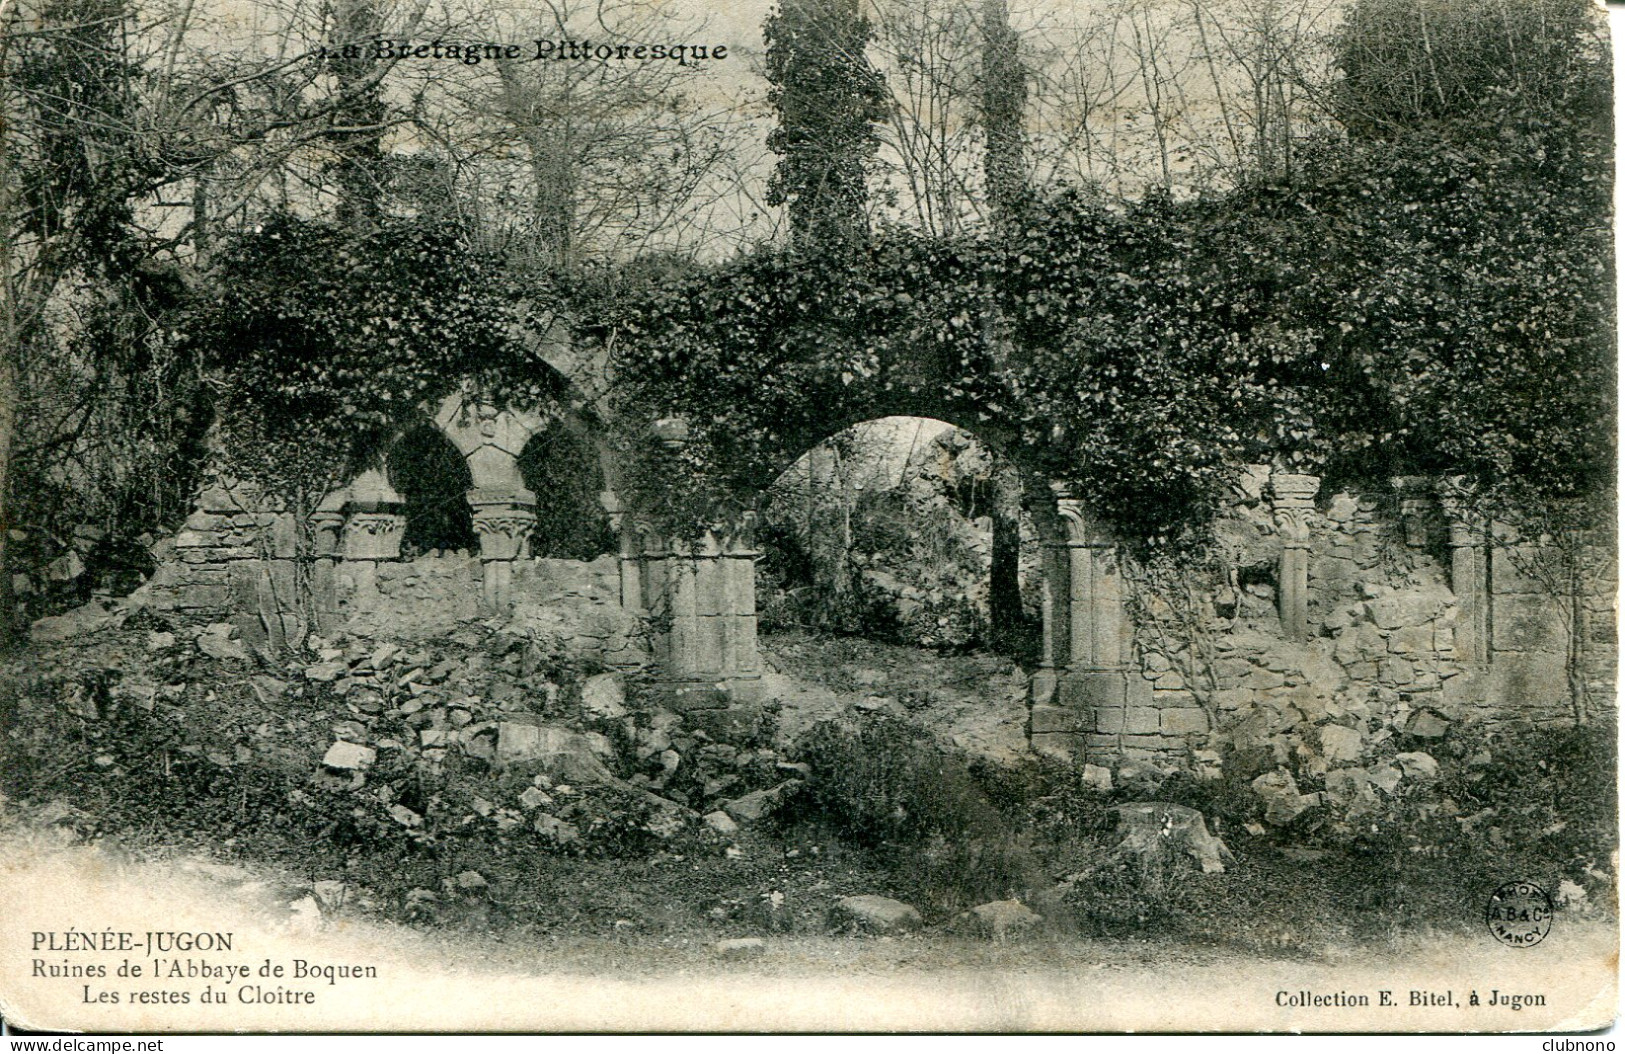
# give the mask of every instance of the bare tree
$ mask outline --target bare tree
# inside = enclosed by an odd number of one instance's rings
[[[980,184],[978,95],[983,49],[982,31],[969,0],[926,0],[918,4],[893,4],[883,12],[877,27],[877,51],[887,87],[887,112],[882,159],[883,169],[901,184],[891,196],[895,205],[920,231],[948,236],[985,217],[985,204]]]
[[[551,58],[486,63],[449,78],[435,70],[415,75],[417,156],[432,156],[445,178],[447,201],[470,229],[522,267],[570,267],[587,260],[618,259],[649,250],[699,251],[717,238],[735,245],[756,217],[734,207],[747,193],[739,145],[759,138],[734,99],[716,91],[737,57],[720,60],[708,54],[705,59],[651,61]],[[448,16],[446,31],[479,40],[545,40],[551,44],[644,45],[651,41],[707,41],[703,19],[683,19],[663,8],[622,0],[550,0],[541,4],[509,8],[484,5]]]

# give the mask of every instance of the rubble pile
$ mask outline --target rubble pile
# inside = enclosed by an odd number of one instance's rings
[[[41,669],[32,700],[55,699],[60,716],[96,723],[121,713],[145,714],[187,742],[187,752],[218,765],[268,764],[294,777],[296,808],[335,794],[408,841],[428,842],[452,834],[527,832],[544,846],[570,854],[613,855],[684,837],[725,843],[797,786],[804,767],[789,763],[772,746],[769,719],[725,742],[719,729],[691,728],[681,713],[665,708],[639,675],[594,666],[511,623],[467,623],[441,639],[409,641],[310,636],[298,657],[276,661],[265,648],[243,641],[232,623],[190,624],[144,609],[81,613],[71,647]]]

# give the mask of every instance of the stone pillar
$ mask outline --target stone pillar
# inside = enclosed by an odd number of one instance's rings
[[[1125,665],[1127,626],[1116,546],[1088,521],[1081,503],[1056,487],[1054,526],[1061,537],[1045,546],[1045,666],[1034,676],[1029,730],[1034,748],[1075,756],[1106,757],[1132,745],[1121,740],[1124,729],[1138,733],[1146,715],[1129,720],[1130,682]],[[1155,713],[1151,713],[1151,731],[1155,733]]]
[[[1308,573],[1311,531],[1310,518],[1313,512],[1313,500],[1321,483],[1317,476],[1278,472],[1270,475],[1275,521],[1282,540],[1278,579],[1278,605],[1283,632],[1289,639],[1301,641],[1308,637]]]
[[[1465,665],[1485,665],[1490,660],[1490,610],[1488,537],[1485,520],[1448,482],[1440,491],[1440,501],[1449,524],[1449,534],[1451,586],[1456,598],[1458,613],[1454,634],[1454,644],[1457,660]]]
[[[1120,669],[1124,662],[1127,623],[1124,611],[1121,581],[1118,573],[1116,545],[1088,522],[1078,499],[1060,498],[1056,503],[1067,532],[1064,547],[1067,559],[1067,631],[1066,664],[1069,669]]]
[[[1401,523],[1405,543],[1409,548],[1422,549],[1428,545],[1430,521],[1433,508],[1433,497],[1428,478],[1421,476],[1400,476],[1390,480],[1397,496]]]
[[[752,546],[754,515],[748,513],[732,531],[708,533],[698,544],[687,539],[661,540],[640,530],[627,531],[636,538],[623,543],[623,553],[635,548],[642,605],[656,625],[655,652],[677,704],[689,709],[713,709],[738,701],[755,701],[760,678],[755,597],[755,560],[759,554]]]
[[[223,475],[217,473],[202,489],[183,528],[174,541],[179,564],[175,587],[177,608],[217,615],[253,611],[262,519],[257,512],[257,494]]]
[[[313,546],[311,570],[311,580],[316,628],[323,633],[330,629],[338,608],[336,584],[337,564],[342,548],[345,519],[343,512],[344,492],[337,492],[319,506],[309,519]]]
[[[343,508],[345,515],[342,555],[354,581],[358,606],[367,607],[375,603],[378,594],[376,572],[378,563],[398,561],[406,523],[404,498],[390,485],[381,468],[371,468],[362,473],[351,486]]]
[[[617,540],[617,566],[619,581],[619,604],[627,611],[640,614],[645,611],[644,592],[642,581],[642,535],[647,526],[636,523],[621,505],[618,495],[610,488],[599,494],[600,502],[607,514],[611,530]]]
[[[718,565],[723,580],[724,670],[734,679],[755,679],[761,674],[757,648],[757,617],[755,601],[755,563],[760,554],[754,547],[754,534],[757,518],[755,513],[747,512],[741,518],[737,529],[724,539]]]
[[[513,602],[512,580],[514,562],[524,554],[526,544],[536,524],[535,493],[519,488],[501,490],[474,488],[466,493],[471,506],[473,526],[479,538],[482,579],[482,607],[488,614],[499,615],[511,610]]]

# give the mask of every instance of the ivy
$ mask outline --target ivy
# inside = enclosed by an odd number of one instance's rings
[[[1185,203],[1161,196],[1113,210],[1066,193],[1032,204],[1003,238],[934,239],[899,230],[883,232],[857,259],[770,249],[652,287],[582,334],[613,339],[618,352],[617,412],[633,437],[662,417],[684,418],[691,438],[680,452],[648,448],[640,500],[686,523],[722,519],[750,506],[776,474],[808,448],[855,421],[900,414],[935,417],[977,432],[1038,479],[1067,483],[1130,543],[1198,543],[1240,465],[1264,461],[1358,485],[1413,471],[1465,476],[1481,488],[1518,487],[1535,501],[1559,500],[1605,489],[1612,474],[1612,350],[1607,229],[1590,217],[1606,214],[1606,152],[1575,130],[1511,124],[1480,148],[1400,138],[1328,151],[1311,178],[1290,186],[1265,182]]]
[[[381,443],[466,382],[518,404],[538,405],[558,392],[559,379],[524,335],[527,324],[522,295],[495,263],[466,248],[450,231],[409,222],[389,222],[363,235],[344,227],[281,216],[224,248],[217,264],[217,296],[195,306],[183,323],[185,339],[196,346],[221,387],[217,402],[222,454],[232,471],[291,501],[315,501],[377,454]]]
[[[1112,209],[1068,192],[1023,204],[993,236],[934,238],[892,228],[845,253],[769,247],[707,268],[665,258],[579,275],[553,286],[522,286],[450,233],[411,223],[386,224],[366,239],[334,227],[284,217],[229,247],[220,260],[220,295],[192,313],[188,333],[223,386],[219,418],[237,465],[285,492],[317,494],[360,464],[387,434],[467,380],[516,405],[540,406],[561,393],[537,346],[559,310],[572,318],[576,342],[606,351],[614,381],[606,398],[623,502],[674,531],[696,531],[754,508],[774,479],[802,453],[850,424],[891,414],[934,417],[973,431],[1039,483],[1065,483],[1127,542],[1162,547],[1199,546],[1241,465],[1266,462],[1354,486],[1409,472],[1464,476],[1476,490],[1554,501],[1606,492],[1614,471],[1611,265],[1607,137],[1539,115],[1500,114],[1481,136],[1440,144],[1421,134],[1330,146],[1295,184],[1261,182],[1183,202],[1161,195]]]

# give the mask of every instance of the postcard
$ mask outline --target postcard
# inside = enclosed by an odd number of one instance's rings
[[[1584,0],[728,0],[434,0],[9,0],[0,6],[0,563],[0,1015],[15,1029],[92,1033],[697,1032],[1487,1033],[1596,1031],[1616,1020],[1618,983],[1617,416],[1611,16]]]

